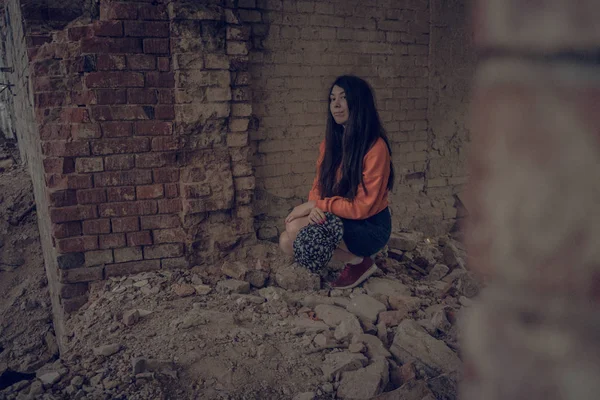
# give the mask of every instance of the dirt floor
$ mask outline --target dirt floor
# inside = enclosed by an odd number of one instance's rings
[[[182,271],[159,271],[94,283],[88,304],[68,319],[68,346],[60,360],[52,325],[50,304],[39,240],[31,185],[13,147],[2,143],[0,155],[0,399],[297,399],[455,399],[461,367],[457,324],[479,290],[479,284],[465,268],[465,254],[461,244],[449,238],[427,238],[417,233],[396,234],[384,253],[378,255],[379,272],[361,287],[345,291],[322,289],[339,266],[322,279],[292,265],[291,260],[280,255],[275,244],[260,242],[237,250],[221,264]]]

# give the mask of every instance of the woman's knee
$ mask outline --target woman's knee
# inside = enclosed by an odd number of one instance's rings
[[[283,232],[280,236],[279,241],[279,245],[281,250],[285,253],[289,255],[293,254],[293,244],[287,232]]]
[[[295,238],[295,237],[301,229],[305,227],[308,223],[308,219],[306,218],[298,218],[288,223],[286,223],[286,232],[289,234],[290,238]]]

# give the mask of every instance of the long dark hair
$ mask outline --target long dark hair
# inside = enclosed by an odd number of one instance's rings
[[[367,82],[355,76],[348,76],[344,75],[337,78],[330,88],[328,98],[334,86],[338,86],[344,89],[349,112],[348,120],[344,127],[336,123],[331,113],[329,99],[324,158],[320,167],[319,189],[322,197],[342,196],[352,201],[357,195],[359,183],[366,190],[363,179],[363,157],[380,136],[385,142],[390,153],[390,175],[387,186],[388,190],[392,190],[394,182],[394,169],[391,160],[391,149],[376,108],[372,90]],[[342,167],[341,179],[337,182],[336,173],[341,163]]]

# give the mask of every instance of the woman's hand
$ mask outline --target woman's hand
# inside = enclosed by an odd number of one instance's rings
[[[320,209],[316,207],[315,207],[311,209],[311,210],[308,217],[310,223],[313,224],[323,224],[326,220],[325,214],[324,214],[323,210]]]
[[[307,202],[295,207],[290,214],[286,217],[285,222],[285,223],[289,223],[295,219],[307,216],[310,212],[311,210],[314,206],[314,201],[309,201],[311,202]]]

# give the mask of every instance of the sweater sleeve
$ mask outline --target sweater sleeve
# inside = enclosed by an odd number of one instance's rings
[[[366,154],[363,163],[363,178],[367,191],[366,193],[362,185],[359,185],[356,196],[352,202],[344,197],[338,196],[316,200],[316,207],[334,214],[340,217],[350,219],[363,219],[367,218],[370,212],[377,202],[381,191],[386,189],[390,171],[390,156],[386,144],[381,140]]]
[[[316,201],[321,198],[318,186],[319,178],[319,174],[320,166],[322,162],[324,157],[325,145],[325,140],[319,146],[320,152],[319,157],[317,163],[316,172],[312,187],[309,193],[308,197],[308,201]]]

